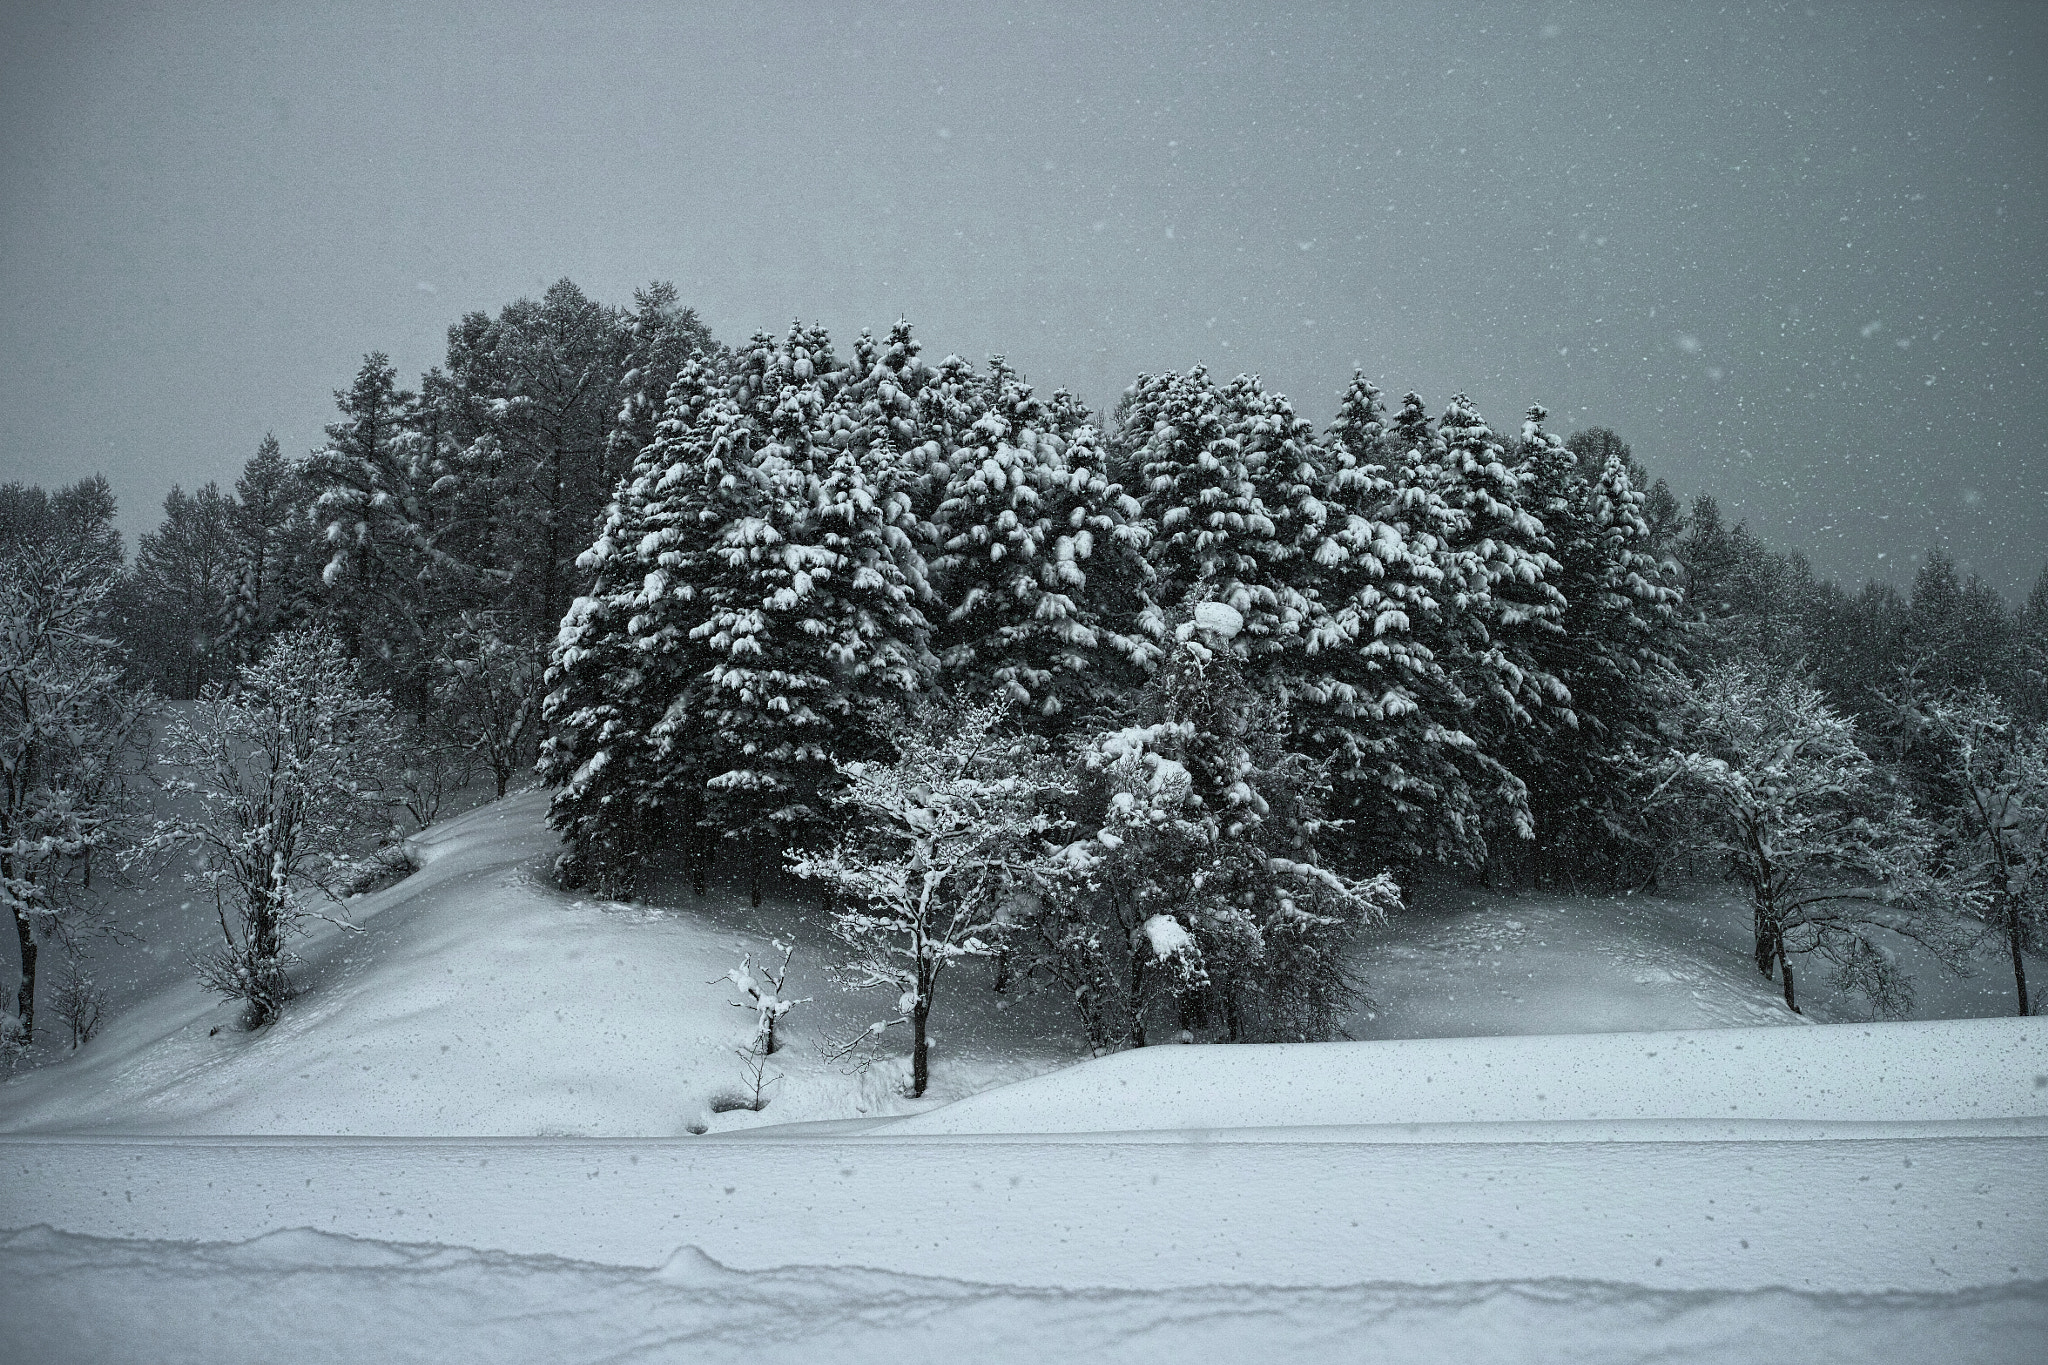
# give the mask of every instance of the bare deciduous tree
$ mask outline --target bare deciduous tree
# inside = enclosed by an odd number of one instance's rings
[[[144,852],[192,847],[202,856],[202,870],[193,875],[214,894],[223,946],[198,962],[202,981],[212,990],[245,1002],[249,1027],[269,1022],[292,994],[290,942],[314,919],[347,922],[306,906],[299,893],[309,890],[335,896],[355,869],[354,851],[386,824],[389,801],[379,783],[390,763],[395,734],[389,700],[363,690],[357,671],[331,636],[314,630],[278,636],[258,662],[242,667],[233,691],[210,687],[190,716],[174,722],[165,733],[161,762],[171,773],[165,787],[193,799],[197,814],[158,821]]]

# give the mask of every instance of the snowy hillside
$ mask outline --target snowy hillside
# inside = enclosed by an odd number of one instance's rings
[[[324,928],[309,940],[295,974],[304,991],[278,1023],[253,1035],[237,1029],[234,1010],[183,975],[127,1006],[85,1050],[0,1085],[0,1130],[562,1136],[680,1135],[710,1127],[899,1112],[911,1105],[895,1093],[901,1067],[882,1065],[854,1074],[822,1057],[819,1036],[867,1020],[863,1003],[826,980],[824,930],[810,908],[772,901],[756,913],[740,897],[717,894],[688,909],[597,902],[560,893],[547,877],[556,844],[543,824],[546,796],[535,792],[479,808],[419,836],[423,868],[399,884],[351,903],[357,934]],[[1039,1010],[1016,1011],[964,978],[956,1000],[960,1043],[949,1029],[934,1092],[921,1106],[1070,1061],[1077,1054]],[[767,1109],[715,1111],[744,1088],[741,1058],[753,1016],[735,1007],[723,976],[749,951],[758,964],[775,934],[798,942],[789,991],[811,999],[785,1020],[791,1043],[771,1059]]]
[[[125,908],[137,941],[95,947],[100,978],[124,983],[110,1025],[86,1048],[0,1083],[0,1131],[114,1131],[135,1133],[648,1136],[906,1113],[1070,1064],[1084,1055],[1057,998],[1013,989],[999,997],[979,970],[947,979],[935,1018],[934,1092],[915,1103],[898,1093],[905,1065],[896,1038],[864,1072],[824,1057],[825,1040],[878,1016],[886,1002],[845,992],[824,970],[838,952],[801,884],[775,887],[759,911],[735,888],[715,886],[701,899],[675,883],[656,883],[646,903],[623,905],[563,894],[546,874],[556,846],[543,821],[545,796],[529,792],[461,815],[420,835],[421,871],[350,906],[360,933],[323,929],[304,948],[303,993],[277,1024],[252,1036],[236,1028],[234,1009],[199,989],[182,960],[212,929],[165,878],[153,903]],[[1346,1024],[1356,1039],[1588,1033],[1801,1023],[1746,963],[1739,907],[1711,898],[1508,896],[1423,887],[1397,923],[1363,941],[1358,964],[1371,999]],[[721,978],[748,952],[758,964],[776,936],[798,945],[787,994],[805,1001],[786,1016],[763,1111],[728,1107],[747,1088],[740,1057],[752,1021]],[[1930,1016],[2002,1013],[1996,972],[1962,982],[1925,974],[1922,1002]],[[1828,999],[1815,990],[1812,1013],[1827,1018]]]
[[[822,1056],[822,1038],[874,1016],[823,975],[831,951],[814,910],[778,890],[758,912],[729,887],[699,899],[665,884],[634,906],[580,900],[553,887],[539,794],[473,810],[422,836],[419,872],[351,906],[362,932],[325,931],[307,947],[300,996],[276,1025],[253,1035],[175,969],[188,919],[159,904],[125,968],[130,997],[98,1040],[1,1085],[0,1295],[14,1357],[42,1362],[348,1360],[370,1330],[387,1360],[738,1360],[775,1341],[792,1358],[921,1361],[1060,1350],[1131,1362],[1183,1358],[1193,1349],[1484,1360],[1631,1360],[1650,1354],[1852,1360],[2019,1360],[2048,1327],[2040,1215],[2048,1200],[2048,1032],[2029,1019],[1760,1028],[1799,1021],[1747,967],[1713,899],[1490,897],[1437,888],[1360,958],[1374,1002],[1349,1022],[1360,1043],[1149,1048],[1086,1061],[1052,998],[998,995],[964,972],[941,998],[933,1094],[907,1101],[900,1057],[859,1072]],[[792,1011],[765,1110],[731,1109],[750,1019],[715,982],[775,932],[798,942]],[[1954,991],[1927,997],[1935,1010],[1967,1010]]]

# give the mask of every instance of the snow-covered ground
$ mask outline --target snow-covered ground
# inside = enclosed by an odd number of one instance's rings
[[[547,877],[555,846],[543,823],[546,795],[528,792],[460,816],[418,837],[424,864],[412,877],[350,905],[359,934],[324,928],[305,942],[295,976],[305,990],[277,1024],[253,1036],[236,1028],[234,1007],[204,993],[184,970],[126,1006],[85,1050],[0,1085],[0,1131],[462,1135],[651,1136],[774,1122],[904,1112],[1066,1063],[1080,1055],[1047,999],[1012,1005],[963,972],[942,999],[941,1058],[932,1095],[915,1103],[899,1095],[900,1059],[855,1072],[824,1057],[823,1038],[870,1019],[886,1002],[846,994],[825,976],[830,944],[815,908],[774,895],[758,912],[731,891],[630,906],[563,894]],[[743,1090],[742,1049],[753,1023],[722,978],[749,951],[758,964],[774,935],[799,944],[787,990],[810,1000],[784,1018],[788,1045],[770,1059],[769,1105],[762,1112],[717,1107]]]
[[[0,1346],[0,1361],[364,1359],[526,1360],[1163,1358],[1196,1354],[1473,1360],[1615,1359],[2034,1360],[2048,1323],[2048,1027],[2019,1019],[1808,1028],[1747,965],[1739,910],[1719,895],[1571,898],[1430,889],[1360,956],[1371,999],[1348,1031],[1357,1044],[1165,1047],[1085,1062],[1055,999],[995,993],[966,971],[941,987],[932,1096],[906,1100],[900,1058],[858,1071],[826,1059],[821,1039],[874,1016],[824,976],[831,945],[801,889],[776,886],[758,912],[728,885],[702,898],[658,882],[644,905],[600,903],[552,887],[541,796],[526,794],[460,816],[422,836],[423,869],[352,907],[362,933],[324,932],[306,945],[302,994],[276,1026],[251,1036],[182,967],[206,924],[162,897],[129,917],[143,938],[107,952],[95,969],[118,986],[116,1017],[88,1047],[0,1084],[0,1230]],[[786,1037],[765,1111],[732,1110],[750,1018],[713,982],[775,934],[798,943]],[[2003,1014],[1995,970],[1972,982],[1922,982],[1928,1017]],[[1844,1018],[1854,1007],[1817,990],[1810,1018]]]
[[[0,1237],[0,1358],[46,1365],[271,1365],[279,1361],[365,1361],[492,1365],[529,1360],[574,1365],[717,1361],[880,1362],[890,1365],[975,1361],[1372,1361],[1602,1365],[1649,1361],[1802,1362],[1806,1365],[1921,1365],[1931,1361],[2032,1365],[2048,1332],[2048,1301],[2037,1286],[1942,1294],[1813,1294],[1790,1290],[1684,1291],[1558,1280],[1425,1286],[1362,1284],[1332,1289],[1231,1285],[1160,1291],[1048,1291],[828,1266],[737,1272],[688,1250],[658,1270],[286,1232],[239,1245],[106,1241],[35,1231]]]

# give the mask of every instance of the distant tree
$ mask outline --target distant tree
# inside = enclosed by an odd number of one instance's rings
[[[1685,536],[1674,547],[1684,573],[1683,588],[1688,609],[1703,628],[1688,641],[1692,667],[1702,671],[1725,662],[1763,663],[1776,668],[1797,668],[1807,657],[1812,644],[1808,636],[1816,588],[1810,564],[1800,555],[1774,553],[1743,525],[1727,526],[1714,499],[1703,495],[1693,504]]]
[[[458,618],[441,654],[443,722],[457,743],[485,764],[494,779],[497,797],[505,797],[512,777],[524,767],[534,751],[547,653],[539,641],[513,627],[498,614],[470,612]]]
[[[131,635],[144,676],[157,678],[172,699],[194,699],[204,685],[231,674],[233,664],[227,644],[234,628],[242,571],[236,504],[211,481],[189,495],[175,485],[165,499],[163,523],[140,538],[128,588],[132,618]]]
[[[1933,548],[1916,571],[1903,632],[1904,664],[1934,693],[1985,688],[2004,692],[2013,649],[2013,623],[1997,593],[1973,574],[1966,582],[1947,553]]]
[[[128,784],[138,775],[154,704],[148,693],[124,685],[119,650],[103,628],[118,569],[103,557],[104,540],[75,528],[22,537],[0,553],[0,898],[16,931],[22,970],[13,1021],[23,1042],[34,1038],[38,950],[52,940],[68,944],[67,922],[89,893],[95,858],[103,863],[124,844]]]
[[[1812,953],[1831,963],[1838,986],[1863,993],[1880,1013],[1900,1015],[1911,1005],[1912,986],[1886,939],[1917,941],[1951,969],[1960,969],[1967,944],[1953,910],[1960,888],[1936,880],[1934,830],[1857,744],[1853,722],[1831,709],[1817,690],[1795,679],[1730,664],[1711,669],[1686,698],[1683,746],[1643,765],[1654,784],[1648,800],[1681,804],[1685,836],[1701,849],[1724,858],[1729,878],[1742,887],[1753,908],[1755,963],[1764,976],[1779,975],[1788,1007],[1797,1011],[1793,959]]]
[[[2014,675],[2014,706],[2021,718],[2037,722],[2048,721],[2048,567],[2043,568],[2015,621]]]
[[[160,762],[170,775],[164,785],[193,812],[160,819],[142,849],[148,854],[190,849],[200,856],[202,870],[192,876],[213,895],[223,943],[197,963],[207,988],[245,1004],[245,1023],[253,1029],[272,1020],[292,994],[290,944],[314,919],[342,922],[309,906],[302,897],[307,890],[333,897],[355,867],[355,856],[373,833],[388,826],[389,801],[380,782],[391,766],[398,737],[389,700],[366,689],[359,672],[332,634],[308,630],[279,635],[257,662],[242,667],[233,691],[210,685],[191,714],[174,719],[163,735]]]
[[[1881,697],[1898,686],[1903,670],[1910,672],[1910,657],[1904,642],[1907,634],[1908,605],[1891,583],[1871,580],[1852,596],[1831,582],[1817,584],[1808,599],[1800,634],[1805,643],[1804,657],[1817,684],[1835,707],[1869,724],[1881,720],[1884,707]]]
[[[929,1084],[929,1023],[938,983],[948,968],[970,958],[994,956],[1006,932],[1005,909],[1011,898],[1030,889],[1047,866],[1046,835],[1056,826],[1045,799],[1059,790],[1059,777],[1020,741],[1002,733],[1009,702],[999,698],[979,705],[925,708],[897,734],[895,762],[849,762],[836,802],[849,819],[849,830],[829,851],[789,855],[790,870],[833,889],[833,930],[854,954],[841,976],[856,989],[885,988],[896,993],[891,1014],[846,1042],[843,1052],[895,1025],[908,1024],[912,1032],[912,1096],[923,1096]]]
[[[0,487],[0,555],[61,543],[83,564],[99,568],[119,567],[123,559],[122,539],[114,526],[116,499],[104,475],[92,475],[49,495],[38,486],[10,483]]]
[[[539,300],[523,299],[505,306],[495,318],[480,311],[468,315],[449,330],[447,372],[451,402],[460,414],[456,439],[473,466],[463,491],[473,513],[487,516],[492,533],[488,559],[501,573],[506,606],[523,614],[533,630],[547,630],[560,620],[576,595],[575,562],[616,483],[632,462],[631,436],[616,444],[610,439],[629,399],[635,425],[647,419],[640,400],[659,379],[652,372],[671,351],[667,331],[691,331],[679,315],[660,320],[675,300],[646,297],[639,323],[657,334],[637,333],[619,310],[593,301],[566,278],[550,286]],[[637,368],[647,371],[622,388],[622,381]]]
[[[236,484],[233,515],[237,578],[229,638],[235,664],[253,661],[273,634],[301,622],[317,594],[318,571],[326,556],[319,555],[310,510],[311,494],[298,468],[284,456],[275,436],[266,434],[256,454],[247,462]]]

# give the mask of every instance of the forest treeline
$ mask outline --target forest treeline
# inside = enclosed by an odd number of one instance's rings
[[[1355,375],[1320,428],[1252,376],[1141,375],[1111,413],[1033,386],[1003,361],[930,360],[906,323],[841,344],[810,326],[724,345],[664,283],[615,308],[568,283],[450,327],[446,361],[406,389],[383,354],[363,359],[319,448],[296,456],[266,437],[233,487],[172,491],[161,524],[123,558],[107,483],[0,489],[0,547],[18,584],[49,545],[105,578],[87,613],[128,680],[174,699],[231,693],[278,637],[332,639],[403,730],[392,797],[422,822],[478,767],[503,791],[534,766],[552,790],[565,880],[626,896],[655,852],[759,874],[793,848],[829,883],[823,852],[880,827],[853,802],[861,773],[917,760],[994,787],[971,799],[1067,853],[1023,908],[967,937],[1068,992],[1098,1045],[1141,1040],[1148,1016],[1245,1036],[1310,1036],[1334,1015],[1342,938],[1398,902],[1396,880],[1428,865],[1548,883],[1643,883],[1680,844],[1712,845],[1758,900],[1758,967],[1792,987],[1792,955],[1813,951],[1881,1003],[1897,1003],[1878,938],[1900,932],[1951,955],[1960,920],[2001,924],[2027,1008],[2022,952],[2039,941],[2032,866],[1997,829],[1967,811],[2019,772],[2048,719],[2048,569],[2021,607],[1931,552],[1906,593],[1876,581],[1850,593],[1723,517],[1710,496],[1684,507],[1610,429],[1554,433],[1540,405],[1498,430],[1465,398],[1392,397]],[[1799,826],[1791,863],[1741,872],[1742,849],[1775,819]],[[21,926],[38,900],[23,852],[6,869]],[[1970,767],[1988,748],[2006,755],[1992,777]]]

